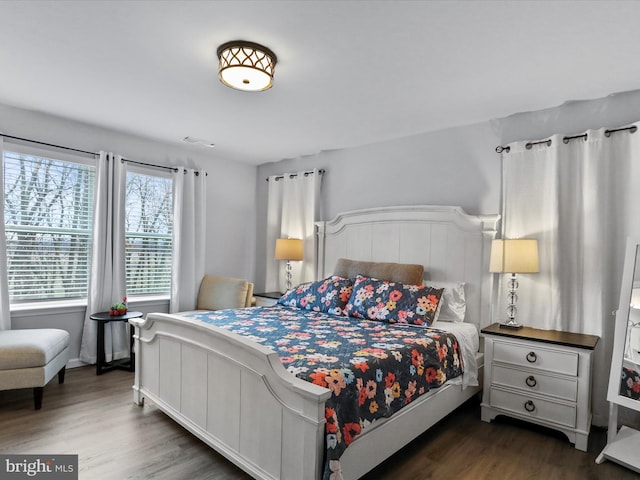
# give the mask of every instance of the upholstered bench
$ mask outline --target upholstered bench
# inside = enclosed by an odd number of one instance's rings
[[[59,329],[21,329],[17,330],[0,330],[0,390],[5,390],[27,388],[33,388],[35,409],[41,409],[44,386],[57,374],[59,383],[63,383],[66,365],[69,354],[69,333]]]

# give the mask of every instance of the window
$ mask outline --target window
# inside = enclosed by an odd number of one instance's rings
[[[77,159],[73,156],[48,152],[36,154],[25,153],[34,151],[21,146],[14,149],[9,145],[3,155],[4,208],[7,251],[7,270],[10,301],[14,303],[47,300],[87,298],[90,262],[95,168],[91,159]]]
[[[171,290],[172,237],[172,188],[173,184],[171,176],[153,175],[130,168],[127,177],[126,193],[125,240],[127,295],[169,294]]]

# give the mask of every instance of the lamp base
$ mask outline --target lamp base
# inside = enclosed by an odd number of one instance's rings
[[[286,291],[288,292],[292,287],[292,267],[291,263],[288,259],[286,265]]]
[[[500,328],[511,329],[520,329],[524,326],[518,323],[514,320],[510,320],[505,323],[500,323],[499,326]]]

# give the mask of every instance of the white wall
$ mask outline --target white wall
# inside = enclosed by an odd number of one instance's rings
[[[219,159],[215,151],[180,143],[163,142],[90,125],[36,112],[0,105],[0,133],[95,152],[103,150],[120,154],[129,159],[154,164],[187,166],[207,171],[207,242],[205,264],[207,273],[233,276],[250,279],[254,278],[255,250],[255,198],[256,166]],[[12,314],[12,328],[34,328],[43,327],[64,328],[70,332],[72,344],[71,359],[78,357],[85,307],[71,307],[62,309],[42,309],[31,311],[20,311]],[[141,311],[167,311],[166,302],[139,304],[131,303],[131,307]]]
[[[640,121],[640,90],[616,93],[600,99],[567,101],[562,105],[538,111],[517,113],[504,118],[497,119],[490,121],[501,145],[518,140],[534,140],[543,139],[554,134],[564,133],[568,135],[581,133],[588,129],[606,128],[613,128]]]
[[[340,212],[381,206],[421,204],[460,205],[470,214],[492,214],[500,212],[501,157],[494,152],[499,140],[488,122],[404,138],[360,147],[322,152],[312,156],[261,165],[258,169],[257,188],[257,210],[256,291],[263,289],[265,274],[265,258],[274,255],[265,248],[267,183],[265,180],[269,175],[306,170],[316,167],[325,169],[322,188],[321,219],[330,219]]]

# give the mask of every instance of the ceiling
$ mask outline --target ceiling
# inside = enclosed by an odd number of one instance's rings
[[[331,1],[327,0],[275,1],[16,1],[0,1],[0,103],[48,113],[169,142],[179,142],[187,135],[216,143],[210,155],[255,164],[298,157],[499,118],[515,113],[553,107],[569,100],[588,99],[640,88],[640,1]],[[273,88],[261,93],[234,91],[217,81],[216,46],[233,39],[251,40],[269,47],[278,55]]]

